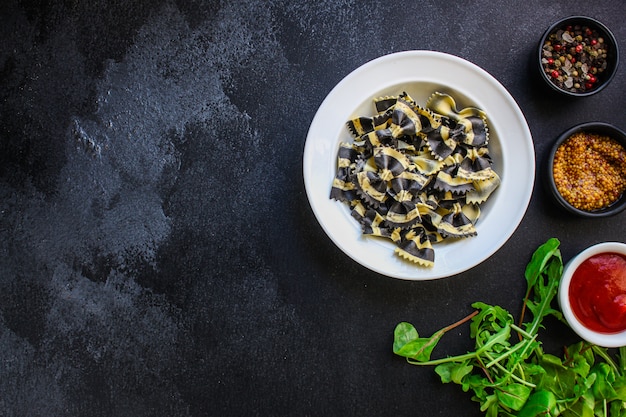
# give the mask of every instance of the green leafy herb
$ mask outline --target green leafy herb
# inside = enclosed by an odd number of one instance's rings
[[[501,307],[478,302],[471,305],[476,311],[459,321],[436,332],[431,337],[421,337],[413,325],[406,322],[399,323],[394,332],[393,352],[414,365],[432,365],[443,383],[456,383],[465,391],[472,391],[472,400],[480,404],[480,409],[489,417],[532,417],[545,416],[584,417],[626,417],[626,347],[619,348],[615,354],[617,363],[607,349],[581,341],[564,349],[563,358],[545,352],[537,338],[545,317],[552,316],[565,323],[561,312],[553,306],[563,268],[559,241],[552,237],[535,251],[525,271],[527,289],[520,318],[516,325],[512,315]],[[475,350],[463,354],[432,359],[433,352],[445,333],[468,321],[470,322],[470,337],[474,340]]]

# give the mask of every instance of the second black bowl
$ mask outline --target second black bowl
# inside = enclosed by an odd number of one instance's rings
[[[626,192],[622,192],[616,201],[606,207],[587,211],[573,206],[567,199],[562,196],[557,187],[554,175],[554,167],[555,155],[560,146],[573,135],[580,132],[607,136],[619,143],[624,150],[626,150],[626,133],[611,124],[599,122],[587,122],[573,127],[567,130],[560,135],[555,142],[550,152],[547,163],[546,172],[547,186],[555,200],[559,205],[567,211],[578,216],[592,218],[605,217],[615,215],[626,209]],[[621,160],[614,163],[621,164],[622,174],[622,179],[626,170],[626,160]]]

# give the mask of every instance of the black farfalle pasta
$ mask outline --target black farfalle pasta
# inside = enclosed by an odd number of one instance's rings
[[[480,216],[480,204],[487,200],[500,183],[500,178],[493,169],[488,147],[489,133],[486,115],[481,109],[469,107],[458,110],[455,100],[449,95],[436,92],[427,101],[424,107],[420,106],[406,93],[374,99],[375,114],[371,116],[360,116],[347,122],[347,127],[353,138],[353,143],[341,143],[337,155],[337,170],[329,197],[350,205],[353,218],[361,225],[363,234],[391,239],[397,246],[395,252],[402,258],[423,266],[432,267],[436,259],[433,244],[449,239],[475,236],[477,232],[475,226]]]

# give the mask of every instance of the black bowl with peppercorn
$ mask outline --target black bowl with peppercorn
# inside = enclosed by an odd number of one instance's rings
[[[587,122],[568,129],[559,136],[552,148],[548,160],[547,171],[548,187],[558,204],[571,213],[584,217],[605,217],[617,214],[626,208],[626,133],[611,124],[599,122]]]
[[[540,76],[553,90],[571,97],[585,97],[598,93],[608,85],[616,73],[619,60],[619,54],[618,45],[613,34],[604,24],[590,17],[578,16],[571,16],[555,23],[548,28],[539,42],[538,55],[538,61]]]

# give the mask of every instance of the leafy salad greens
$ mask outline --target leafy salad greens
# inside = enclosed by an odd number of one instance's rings
[[[465,392],[472,391],[472,400],[478,402],[486,417],[514,416],[521,417],[550,416],[581,417],[626,417],[626,346],[613,351],[582,341],[565,347],[562,358],[544,351],[537,335],[545,317],[552,316],[565,323],[562,313],[552,306],[563,270],[559,239],[551,238],[536,250],[525,270],[527,289],[520,318],[517,323],[509,312],[501,307],[478,302],[471,304],[475,311],[463,319],[436,332],[431,337],[421,337],[413,325],[406,322],[399,323],[394,330],[393,353],[406,358],[409,364],[434,366],[443,383],[459,384]],[[475,350],[464,354],[437,359],[431,359],[433,350],[446,332],[468,321],[470,322],[470,337],[475,340]],[[531,315],[532,319],[525,319],[525,315]]]

